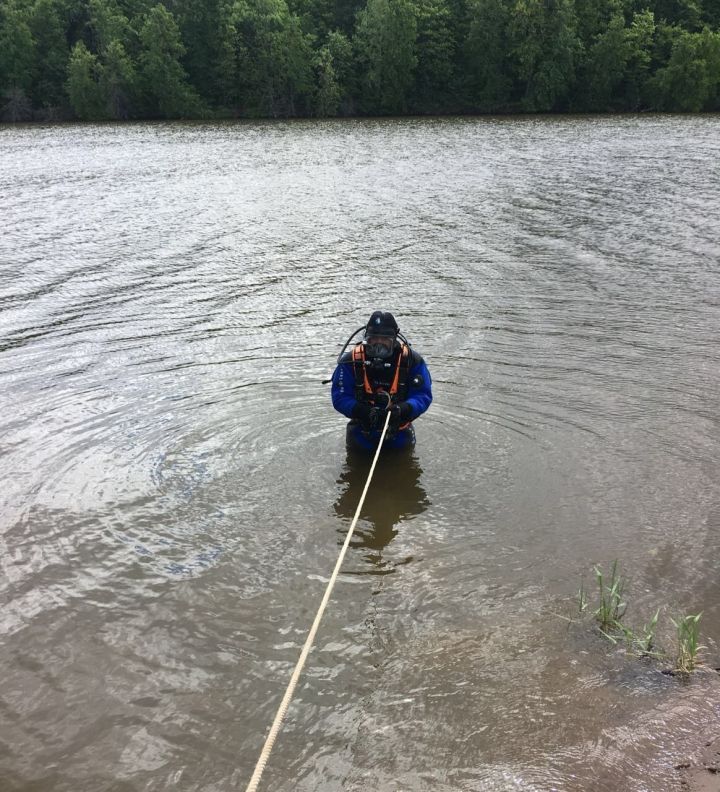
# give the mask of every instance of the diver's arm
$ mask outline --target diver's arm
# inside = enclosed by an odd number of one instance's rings
[[[349,418],[353,418],[357,417],[359,403],[355,397],[355,388],[353,367],[351,363],[345,363],[341,362],[336,368],[332,378],[332,383],[331,394],[333,407],[339,412]]]
[[[429,371],[424,361],[421,357],[419,362],[414,365],[409,372],[408,385],[408,396],[406,400],[408,404],[412,406],[412,413],[409,420],[413,420],[425,412],[429,407],[432,401],[432,383]]]

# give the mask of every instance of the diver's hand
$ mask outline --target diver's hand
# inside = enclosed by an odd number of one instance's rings
[[[374,430],[379,428],[383,420],[383,412],[380,408],[376,407],[372,407],[369,412],[367,420],[367,425],[370,430]]]
[[[413,411],[411,405],[407,402],[400,402],[391,406],[389,410],[391,414],[390,423],[391,428],[396,429],[401,425],[410,419]]]
[[[361,402],[356,405],[353,411],[353,418],[359,420],[365,430],[373,430],[379,427],[384,417],[384,411],[377,407],[372,407],[369,405]]]

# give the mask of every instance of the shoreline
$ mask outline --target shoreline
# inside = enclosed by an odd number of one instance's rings
[[[606,119],[643,117],[648,118],[686,117],[699,118],[720,118],[720,111],[673,111],[647,110],[591,112],[526,112],[514,111],[478,112],[419,113],[380,115],[360,115],[311,116],[305,115],[285,116],[203,115],[182,117],[161,117],[87,120],[61,115],[54,117],[39,117],[10,120],[0,118],[0,128],[13,128],[31,126],[125,126],[174,123],[199,125],[206,124],[243,124],[264,123],[269,124],[347,122],[370,122],[401,120],[482,120],[527,121],[541,119],[552,119],[556,120],[578,118]]]
[[[696,757],[676,765],[676,769],[680,771],[681,775],[680,787],[688,792],[720,792],[720,734],[712,739],[706,741],[703,748]]]

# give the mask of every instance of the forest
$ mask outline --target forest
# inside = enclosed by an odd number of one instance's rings
[[[0,0],[0,115],[3,121],[111,120],[180,118],[313,117],[369,115],[570,112],[713,111],[720,109],[720,0],[165,0]]]

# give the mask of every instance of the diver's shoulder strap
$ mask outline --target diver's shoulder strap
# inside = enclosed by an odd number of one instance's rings
[[[374,394],[368,378],[365,363],[365,353],[363,343],[358,343],[353,348],[351,354],[354,372],[356,393],[356,397],[359,401],[363,399],[363,396]]]

